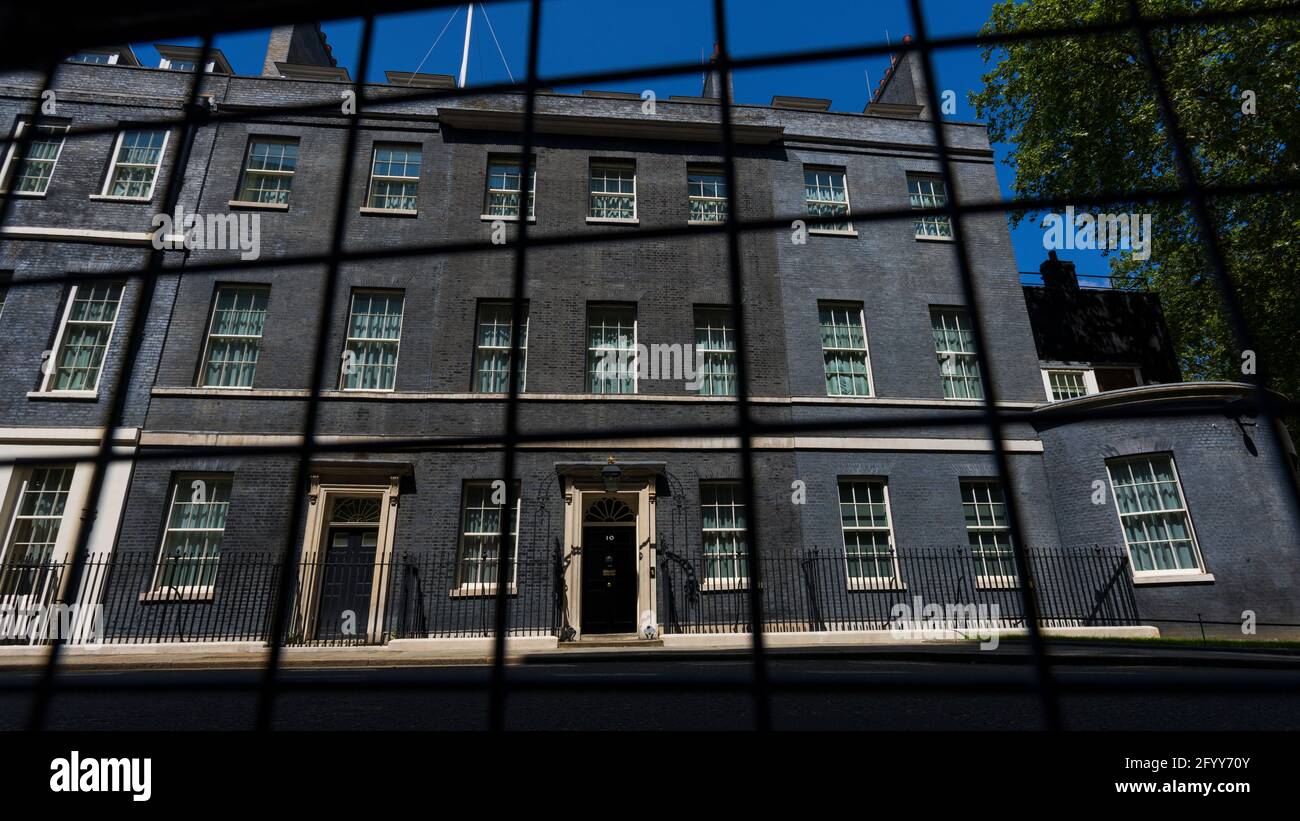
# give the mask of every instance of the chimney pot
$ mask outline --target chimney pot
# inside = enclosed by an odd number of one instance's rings
[[[1041,264],[1039,269],[1045,287],[1062,289],[1072,291],[1077,291],[1079,287],[1075,264],[1067,260],[1060,260],[1054,250],[1049,252],[1048,259]]]

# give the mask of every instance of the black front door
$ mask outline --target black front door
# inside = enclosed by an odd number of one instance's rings
[[[320,592],[316,636],[317,640],[366,640],[378,534],[377,528],[330,528],[325,552],[320,567]]]
[[[585,527],[583,534],[582,573],[582,633],[587,634],[616,633],[634,633],[636,628],[637,584],[635,535],[635,527]]]

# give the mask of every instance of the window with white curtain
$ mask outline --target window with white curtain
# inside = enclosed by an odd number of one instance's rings
[[[169,498],[168,512],[160,551],[155,589],[179,589],[210,588],[214,583],[229,510],[232,481],[230,474],[203,474],[181,473],[174,477]]]
[[[1155,454],[1107,461],[1107,466],[1123,535],[1135,574],[1185,573],[1202,571],[1202,564],[1199,549],[1174,461],[1168,454]]]
[[[819,317],[827,391],[828,396],[870,396],[872,392],[869,368],[869,360],[862,305],[858,303],[818,303]]]
[[[587,322],[588,332],[587,389],[590,394],[633,394],[637,392],[637,333],[636,308],[628,306],[609,306],[589,305]]]
[[[895,587],[899,581],[899,571],[892,535],[887,483],[882,479],[840,479],[838,483],[841,527],[850,586],[865,587]]]
[[[149,200],[152,196],[168,138],[168,131],[162,130],[128,129],[118,133],[115,143],[113,158],[102,194],[107,196],[143,200]]]
[[[374,291],[360,290],[353,292],[343,355],[341,386],[343,390],[370,390],[389,391],[394,390],[404,306],[404,293],[396,291]]]
[[[933,335],[945,399],[983,399],[982,384],[970,320],[963,309],[931,309]]]
[[[375,209],[401,211],[417,211],[418,191],[421,161],[421,148],[416,145],[390,144],[376,144],[373,150],[371,174],[367,202],[368,207]]]
[[[98,386],[105,356],[113,334],[124,286],[119,283],[75,284],[70,290],[61,325],[56,337],[53,360],[43,368],[45,372],[42,389],[48,391],[95,391]]]
[[[34,125],[21,119],[15,128],[0,174],[0,193],[10,193],[16,195],[38,196],[46,193],[65,142],[68,125],[41,122]],[[19,141],[30,132],[30,140],[25,154],[19,152]]]
[[[947,203],[947,193],[943,180],[938,178],[916,175],[908,175],[907,180],[910,204],[913,209],[926,209],[943,208]],[[946,215],[918,216],[915,220],[915,236],[919,238],[928,237],[951,238],[952,234],[949,219]]]
[[[519,219],[522,188],[522,163],[518,158],[500,157],[491,157],[488,164],[485,215],[510,219]],[[527,217],[531,220],[535,215],[535,200],[537,176],[536,159],[530,165],[531,183],[529,187]]]
[[[269,288],[257,286],[221,286],[217,290],[202,363],[199,383],[201,387],[242,388],[253,387],[267,312]]]
[[[249,140],[244,169],[238,197],[238,201],[251,203],[288,204],[298,157],[299,146],[297,138],[283,138],[254,137]]]
[[[726,179],[722,169],[712,166],[693,166],[688,166],[688,221],[698,223],[714,223],[725,222],[727,218],[727,192]]]
[[[805,166],[804,171],[806,207],[808,215],[819,217],[848,215],[850,207],[845,171],[841,168],[829,168]],[[808,227],[810,231],[834,232],[845,233],[853,231],[851,223],[846,220],[819,224]]]
[[[700,395],[708,396],[734,396],[736,392],[736,378],[734,321],[730,310],[726,308],[697,308],[695,310],[695,332],[696,362],[702,370],[697,375]]]
[[[462,522],[456,578],[457,587],[466,592],[491,592],[497,583],[503,536],[504,484],[497,482],[477,481],[464,484],[462,503]],[[508,584],[513,586],[516,580],[518,554],[519,487],[516,483],[513,494],[513,509],[511,515],[505,517],[508,530],[505,534],[510,568]]]
[[[509,389],[509,363],[511,347],[512,303],[498,301],[480,303],[476,328],[473,391],[487,393],[507,393]],[[526,386],[527,345],[528,337],[528,305],[522,306],[523,323],[519,343],[519,366],[518,391],[523,392]]]
[[[18,483],[17,493],[7,530],[0,570],[0,595],[40,595],[57,576],[51,566],[55,559],[55,550],[72,483],[74,467],[70,465],[43,465],[16,468],[13,475]]]
[[[633,221],[637,218],[636,199],[636,174],[634,162],[604,162],[592,161],[590,168],[590,185],[589,218],[596,219]]]
[[[971,556],[975,564],[977,578],[986,584],[1013,585],[1017,577],[1012,546],[1009,520],[1002,488],[1000,482],[985,480],[964,480],[960,483],[964,516]]]
[[[748,582],[748,555],[746,510],[741,483],[733,481],[704,481],[700,485],[704,580],[707,587],[730,589],[744,587]]]

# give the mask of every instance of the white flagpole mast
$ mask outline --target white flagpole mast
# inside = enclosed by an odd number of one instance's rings
[[[465,33],[463,51],[458,83],[459,87],[464,88],[466,84],[472,24],[474,12],[474,3],[469,4]]]

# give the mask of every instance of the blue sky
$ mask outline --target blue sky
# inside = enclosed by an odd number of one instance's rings
[[[648,2],[609,2],[605,0],[545,0],[539,63],[542,76],[634,68],[639,66],[698,60],[709,55],[715,39],[711,0],[652,0]],[[915,30],[906,0],[862,0],[818,5],[815,13],[805,13],[803,4],[772,0],[728,0],[728,32],[732,53],[744,56],[898,40]],[[738,72],[734,84],[737,102],[766,104],[776,94],[832,99],[832,110],[861,112],[889,62],[884,56]],[[385,70],[414,70],[454,13],[451,8],[436,11],[387,16],[376,20],[376,42],[368,79],[383,83]],[[976,119],[967,101],[968,92],[978,89],[985,66],[977,49],[955,49],[936,54],[939,87],[957,92],[956,120]],[[527,2],[503,2],[487,6],[494,33],[516,79],[526,71]],[[994,0],[926,0],[926,25],[932,36],[977,32],[988,16]],[[468,82],[506,82],[507,72],[481,11],[475,14]],[[221,36],[216,40],[238,74],[259,74],[268,34],[266,30]],[[459,70],[466,12],[462,7],[420,71],[453,74]],[[360,20],[325,22],[323,27],[337,59],[355,74],[361,28]],[[651,87],[661,100],[671,94],[694,95],[700,93],[700,75],[680,75],[589,87],[636,91]],[[1044,257],[1041,228],[1027,222],[1012,232],[1019,270],[1035,271]],[[1063,254],[1077,263],[1080,274],[1106,274],[1108,265],[1101,253],[1075,250]],[[1009,197],[1014,170],[1002,163],[1007,148],[997,144],[998,176],[1004,196]],[[152,44],[137,44],[136,52],[145,65],[157,65]]]

